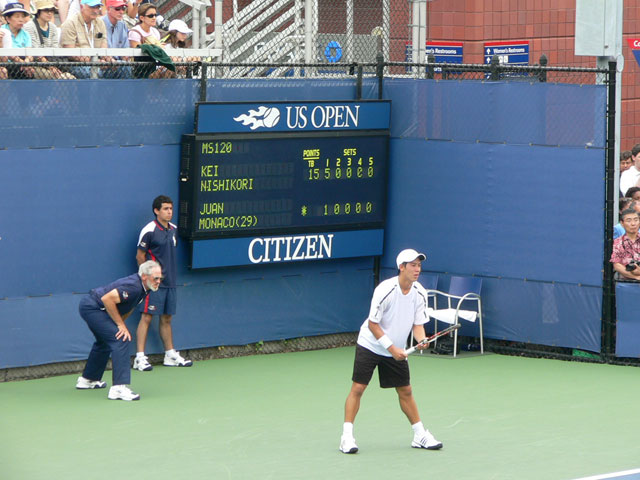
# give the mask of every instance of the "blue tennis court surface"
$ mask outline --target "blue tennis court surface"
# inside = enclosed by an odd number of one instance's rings
[[[640,480],[640,469],[636,469],[632,470],[629,470],[611,473],[580,478],[574,480],[598,480],[611,479],[634,480]]]

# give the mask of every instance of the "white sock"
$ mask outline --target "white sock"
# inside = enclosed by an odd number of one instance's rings
[[[343,425],[343,435],[353,437],[353,430],[354,426],[353,423],[349,422],[345,422]]]
[[[137,352],[136,355],[136,357],[139,357],[137,358],[145,356],[144,352]]]
[[[176,355],[176,353],[175,349],[173,349],[165,351],[165,354],[172,357]]]
[[[420,436],[424,434],[425,433],[425,429],[422,422],[421,421],[412,425],[412,428],[416,436]]]

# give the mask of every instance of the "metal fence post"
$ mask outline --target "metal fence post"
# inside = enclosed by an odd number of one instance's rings
[[[500,70],[499,72],[500,64],[499,58],[498,56],[494,54],[491,59],[490,64],[490,80],[492,81],[496,81],[500,79]]]
[[[538,76],[538,80],[543,83],[547,81],[547,72],[544,68],[539,70]],[[548,64],[548,60],[547,56],[544,53],[540,55],[539,63],[541,67],[546,67]]]
[[[609,261],[612,253],[613,243],[613,230],[615,195],[615,168],[616,164],[615,151],[616,127],[616,61],[608,63],[607,82],[608,98],[607,113],[606,164],[605,173],[606,191],[604,240],[605,244],[603,275],[602,327],[601,348],[606,362],[615,354],[615,284],[612,265]]]
[[[208,72],[209,70],[207,62],[199,62],[200,69],[201,73],[200,80],[200,86],[199,101],[204,103],[207,99],[207,88]]]
[[[99,67],[95,65],[95,63],[100,61],[97,55],[95,55],[91,57],[91,60],[92,64],[90,68],[90,78],[93,79],[97,79],[99,74]]]
[[[384,64],[384,58],[382,53],[378,52],[376,56],[376,75],[378,79],[378,98],[381,99],[383,98],[383,86]]]
[[[435,63],[435,54],[431,53],[427,55],[427,65],[425,71],[425,75],[427,79],[433,79],[434,77],[434,72],[435,70],[432,64]]]

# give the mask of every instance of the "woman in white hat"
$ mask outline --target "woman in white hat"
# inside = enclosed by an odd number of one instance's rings
[[[188,37],[193,31],[187,25],[184,21],[178,19],[171,21],[169,25],[168,34],[163,38],[162,42],[168,46],[172,48],[186,48],[186,41]]]
[[[186,48],[186,41],[189,35],[194,32],[192,31],[183,20],[175,19],[170,22],[168,29],[168,33],[162,40],[169,54],[171,48]],[[195,62],[199,60],[197,57],[172,57],[172,61],[177,64],[181,62]],[[180,77],[186,77],[187,69],[186,65],[177,65],[176,70],[176,74]]]

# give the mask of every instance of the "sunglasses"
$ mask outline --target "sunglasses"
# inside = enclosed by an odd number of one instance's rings
[[[112,6],[113,10],[120,11],[125,11],[126,9],[126,7],[124,6],[120,6],[118,7],[113,7]]]
[[[142,15],[148,18],[154,18],[158,15],[154,13],[146,15]]]

